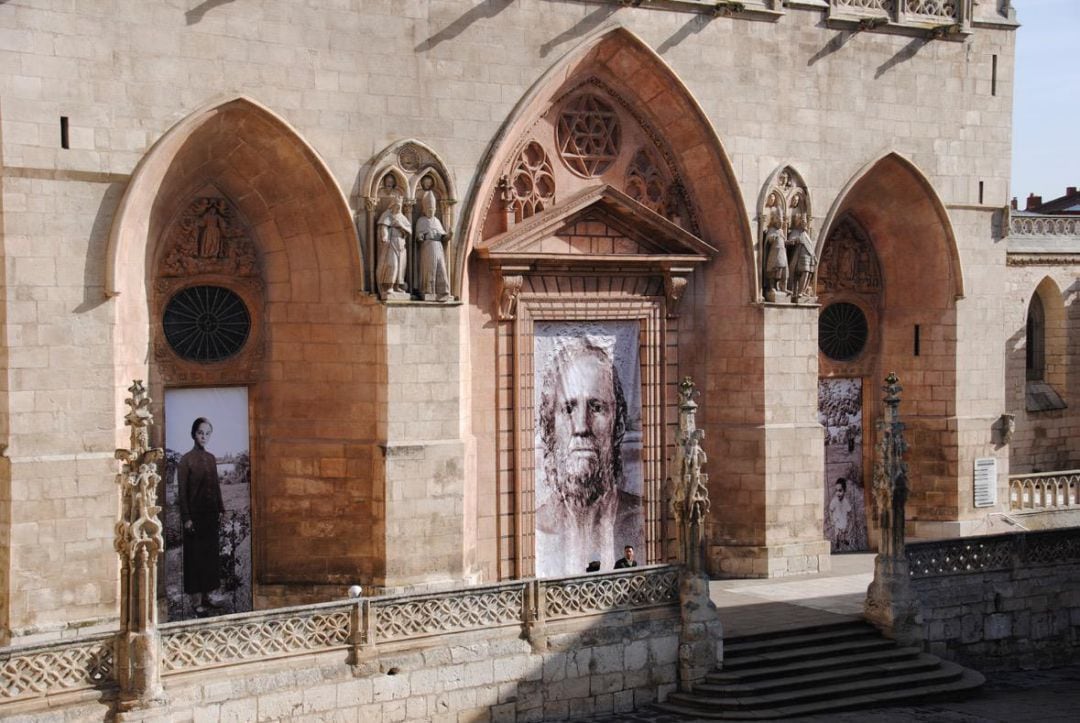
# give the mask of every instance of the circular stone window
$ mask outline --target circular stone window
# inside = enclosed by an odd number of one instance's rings
[[[585,94],[571,101],[560,114],[556,130],[557,141],[561,157],[570,169],[580,176],[589,177],[598,176],[608,169],[618,156],[620,148],[620,129],[618,115],[612,107],[595,95]]]
[[[249,313],[241,298],[231,290],[215,286],[194,286],[179,291],[167,303],[163,318],[163,326],[166,339],[175,353],[185,360],[204,363],[221,361],[239,352],[248,338],[251,322]]]
[[[828,305],[821,313],[819,319],[819,349],[829,358],[836,361],[850,361],[861,353],[868,341],[868,325],[866,317],[862,310],[853,303],[839,302]]]

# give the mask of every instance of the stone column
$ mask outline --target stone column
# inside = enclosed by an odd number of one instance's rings
[[[709,513],[708,476],[702,471],[707,459],[700,445],[705,432],[696,428],[697,403],[693,401],[695,383],[687,376],[680,384],[680,408],[679,435],[673,467],[674,485],[672,500],[672,513],[677,525],[679,554],[683,567],[680,576],[679,688],[688,692],[710,672],[722,665],[723,656],[722,625],[709,592],[709,578],[705,571],[704,547],[706,536],[705,524]]]
[[[885,380],[884,417],[878,422],[879,440],[873,480],[879,538],[874,578],[868,589],[864,616],[886,635],[904,644],[921,644],[923,639],[922,623],[917,601],[912,593],[905,547],[905,507],[908,494],[908,471],[902,455],[908,450],[903,434],[905,425],[899,421],[899,410],[901,386],[895,373],[890,373]]]
[[[165,703],[160,666],[161,647],[157,624],[157,565],[164,543],[156,496],[160,480],[156,465],[164,456],[161,448],[149,448],[149,428],[153,421],[149,397],[141,380],[136,380],[129,389],[131,397],[125,401],[130,406],[124,423],[131,428],[130,449],[117,449],[115,455],[123,464],[117,478],[121,491],[121,514],[115,529],[115,548],[119,556],[121,577],[120,616],[121,630],[117,639],[116,661],[120,695],[119,709],[122,713],[159,706]]]

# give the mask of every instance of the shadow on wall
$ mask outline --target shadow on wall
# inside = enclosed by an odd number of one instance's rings
[[[201,21],[207,12],[220,6],[226,4],[233,2],[233,0],[205,0],[186,12],[185,13],[186,24],[190,26],[196,24]]]
[[[617,10],[619,6],[609,5],[603,5],[584,17],[576,24],[540,46],[540,57],[547,57],[554,48],[570,40],[583,36],[599,26]]]
[[[927,38],[915,38],[906,45],[891,58],[877,68],[875,75],[875,79],[879,78],[887,72],[897,65],[910,59],[916,55],[918,51],[928,43]]]
[[[445,41],[454,39],[480,19],[493,17],[512,4],[514,0],[484,0],[434,35],[415,46],[414,51],[419,52],[425,52],[432,49]]]
[[[72,312],[79,314],[91,311],[105,302],[107,298],[104,287],[104,274],[101,267],[101,260],[106,257],[110,232],[120,200],[126,187],[126,183],[115,182],[110,183],[103,196],[93,223],[88,242],[88,251],[85,260],[83,286],[84,291],[83,300]],[[1,4],[6,0],[0,0]]]
[[[692,35],[701,32],[704,28],[708,26],[711,18],[704,14],[698,14],[689,19],[682,27],[657,47],[656,51],[658,55],[664,55],[667,51],[676,46]]]

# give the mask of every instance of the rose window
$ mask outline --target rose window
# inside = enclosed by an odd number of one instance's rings
[[[595,95],[587,94],[578,97],[569,102],[560,114],[556,132],[558,145],[562,159],[574,173],[587,177],[598,176],[610,167],[618,156],[620,145],[620,128],[617,114],[611,106]]]
[[[239,352],[248,338],[251,324],[249,312],[240,297],[230,289],[214,286],[195,286],[183,289],[174,295],[166,305],[163,317],[163,330],[167,341],[176,354],[185,360],[206,363],[221,361]]]

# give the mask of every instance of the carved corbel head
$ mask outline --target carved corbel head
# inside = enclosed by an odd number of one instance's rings
[[[666,302],[667,302],[667,317],[672,318],[677,317],[681,300],[688,283],[687,270],[683,269],[670,269],[665,274],[664,278]]]
[[[507,321],[515,319],[518,298],[523,285],[524,276],[512,274],[500,274],[498,278],[497,291],[499,321]]]

